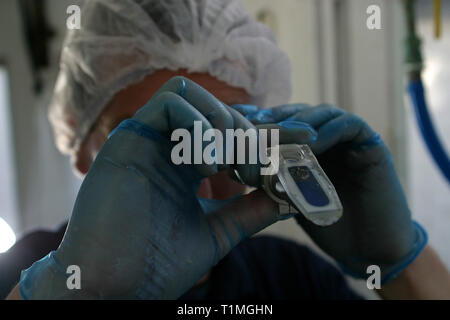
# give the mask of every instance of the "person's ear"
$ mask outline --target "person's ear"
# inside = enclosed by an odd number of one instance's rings
[[[76,170],[78,175],[83,176],[87,174],[92,163],[89,159],[90,158],[87,154],[83,149],[84,148],[80,148],[77,153],[73,156],[72,160],[73,166],[74,166]]]
[[[101,130],[94,129],[85,140],[80,147],[73,157],[72,160],[73,165],[81,176],[83,176],[87,174],[97,155],[108,138],[103,134]]]

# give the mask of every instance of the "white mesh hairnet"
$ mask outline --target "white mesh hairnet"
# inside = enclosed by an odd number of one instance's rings
[[[255,21],[244,8],[240,0],[90,0],[85,2],[82,11],[82,29],[69,32],[63,47],[60,71],[48,116],[53,127],[57,146],[64,153],[73,154],[81,144],[102,111],[115,94],[159,69],[179,70],[184,68],[189,72],[205,72],[235,87],[244,88],[251,97],[251,102],[262,107],[287,103],[291,94],[291,83],[290,64],[286,55],[279,49],[269,28]]]

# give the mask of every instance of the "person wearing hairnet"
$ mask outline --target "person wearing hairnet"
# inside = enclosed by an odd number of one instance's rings
[[[175,166],[171,160],[171,132],[181,128],[192,131],[194,121],[201,121],[204,130],[214,128],[220,131],[263,127],[280,130],[280,143],[309,144],[335,185],[344,207],[344,217],[335,225],[325,228],[314,226],[299,215],[295,217],[301,226],[324,251],[335,259],[342,272],[365,279],[368,265],[380,265],[383,288],[379,291],[384,298],[450,298],[450,276],[436,254],[427,244],[427,235],[421,226],[413,221],[387,149],[379,136],[361,119],[333,106],[286,105],[290,97],[290,67],[288,59],[278,48],[271,32],[264,26],[254,21],[237,0],[180,1],[168,0],[91,0],[83,6],[83,28],[69,33],[63,48],[60,73],[50,111],[57,147],[70,156],[77,170],[86,177],[79,192],[69,225],[57,234],[35,234],[22,240],[5,256],[14,262],[4,268],[12,274],[24,272],[14,280],[18,284],[11,294],[11,298],[36,299],[227,299],[257,298],[360,299],[349,287],[340,271],[305,247],[277,238],[251,236],[280,219],[277,206],[261,189],[244,195],[247,186],[260,187],[259,166],[243,165],[236,168],[244,185],[234,181],[216,164]],[[66,267],[78,265],[82,272],[82,289],[68,290]],[[25,249],[32,253],[25,258]]]

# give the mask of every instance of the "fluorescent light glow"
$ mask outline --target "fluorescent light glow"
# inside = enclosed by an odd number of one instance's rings
[[[429,56],[426,61],[426,65],[423,71],[423,80],[428,87],[433,87],[436,83],[437,79],[438,81],[439,72],[445,67],[440,59],[432,56]]]
[[[0,219],[0,253],[3,253],[10,249],[15,243],[16,241],[16,237],[14,232],[10,226],[1,218]]]

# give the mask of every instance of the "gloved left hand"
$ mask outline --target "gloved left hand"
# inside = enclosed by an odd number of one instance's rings
[[[20,284],[21,295],[26,299],[171,299],[178,298],[189,289],[240,241],[278,220],[277,209],[275,203],[264,201],[265,207],[261,207],[262,199],[268,199],[261,191],[240,198],[213,212],[204,212],[197,196],[197,191],[202,179],[217,173],[219,169],[216,164],[187,165],[175,166],[170,158],[173,145],[169,138],[175,129],[184,128],[192,133],[194,121],[200,121],[204,131],[213,128],[223,131],[228,128],[244,128],[252,126],[246,119],[234,111],[230,110],[205,90],[187,79],[178,77],[169,81],[133,118],[122,123],[102,149],[81,187],[66,234],[60,248],[23,273]],[[296,128],[280,128],[280,139],[300,143],[309,143],[315,136],[314,129],[300,123]],[[66,271],[69,265],[77,265],[81,271],[81,290],[69,290],[66,284],[67,276]],[[237,168],[242,178],[249,184],[257,183],[259,174],[254,167],[242,165]]]
[[[380,267],[382,284],[389,282],[396,277],[415,260],[427,243],[427,235],[424,229],[412,219],[408,204],[395,170],[390,152],[378,134],[361,118],[331,105],[321,105],[314,108],[308,105],[296,104],[263,110],[259,110],[253,106],[234,106],[256,125],[279,122],[284,120],[306,122],[318,132],[318,138],[311,146],[325,172],[333,183],[342,202],[344,211],[343,217],[334,225],[323,228],[315,225],[299,214],[295,218],[316,244],[338,262],[344,271],[356,277],[367,278],[367,267],[374,265]]]

